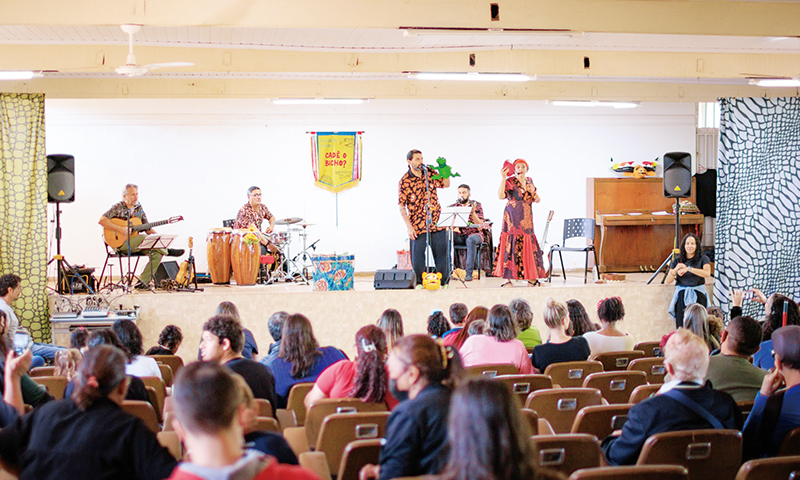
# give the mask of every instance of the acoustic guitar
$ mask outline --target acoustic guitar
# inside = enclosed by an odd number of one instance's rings
[[[181,288],[187,288],[191,282],[195,280],[194,258],[192,253],[193,245],[193,237],[188,238],[189,258],[181,263],[179,271],[176,276],[176,281]]]
[[[138,235],[138,232],[147,231],[155,227],[168,224],[173,224],[183,220],[183,216],[173,216],[166,220],[154,222],[144,223],[137,217],[132,217],[130,221],[131,227],[128,235],[132,237]],[[104,235],[106,244],[111,247],[116,249],[124,245],[128,237],[117,231],[109,228],[104,228]],[[118,218],[109,219],[113,224],[124,227],[128,224],[127,220]]]

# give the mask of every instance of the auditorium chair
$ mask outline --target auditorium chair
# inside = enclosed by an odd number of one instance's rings
[[[281,430],[277,421],[277,420],[271,417],[262,416],[258,416],[255,420],[255,427],[256,431],[261,431],[272,432],[280,434]]]
[[[790,475],[795,472],[794,478],[800,480],[800,456],[785,456],[752,460],[745,462],[739,469],[734,480],[778,480],[791,479]]]
[[[155,390],[157,403],[154,405],[159,421],[161,420],[161,416],[164,410],[165,397],[167,397],[166,386],[164,382],[161,378],[152,376],[139,377],[146,387],[151,387]]]
[[[653,384],[662,384],[667,373],[663,357],[646,357],[632,360],[628,365],[627,370],[632,371],[637,370],[645,373],[648,383]]]
[[[519,374],[517,375],[499,375],[493,378],[508,385],[512,392],[520,399],[520,403],[523,404],[531,392],[539,390],[552,388],[553,384],[552,380],[549,376],[540,374]]]
[[[644,352],[646,357],[662,357],[662,352],[660,346],[660,341],[646,341],[637,343],[634,347],[634,350],[640,350]]]
[[[662,384],[649,384],[647,385],[642,385],[635,388],[631,394],[628,403],[631,404],[635,404],[647,399],[651,397],[657,393],[660,388],[661,388]]]
[[[47,391],[57,400],[63,399],[68,382],[66,378],[61,376],[40,376],[38,377],[32,377],[32,380],[38,384],[46,387]]]
[[[30,370],[29,375],[31,377],[54,376],[55,372],[55,366],[43,366],[41,367],[36,367]]]
[[[530,431],[530,435],[539,435],[539,420],[538,416],[536,412],[530,409],[522,408],[520,411],[523,418],[527,421]]]
[[[657,433],[651,436],[646,440],[638,458],[636,465],[682,465],[687,468],[690,480],[733,480],[741,464],[742,452],[742,433],[736,430],[710,429]]]
[[[557,385],[563,388],[571,388],[582,387],[584,379],[590,374],[603,371],[603,365],[598,361],[584,361],[564,362],[551,364],[546,368],[544,374],[551,377],[553,385]]]
[[[156,413],[151,404],[145,401],[131,400],[123,400],[121,407],[122,409],[132,415],[139,417],[150,430],[157,434],[160,430]]]
[[[465,368],[465,376],[469,377],[472,376],[477,376],[494,377],[504,375],[513,375],[520,374],[516,366],[512,364],[486,364],[484,365],[476,365]]]
[[[363,402],[359,399],[348,398],[342,399],[333,399],[327,398],[318,401],[313,404],[307,413],[305,426],[296,428],[304,428],[309,446],[316,445],[321,426],[328,415],[344,413],[373,412],[385,412],[389,410],[384,403],[369,403]]]
[[[742,414],[743,420],[746,420],[749,414],[754,406],[755,400],[743,400],[736,402],[737,406]]]
[[[260,417],[267,417],[274,418],[272,405],[268,400],[260,398],[255,398],[254,402],[257,408],[257,415]]]
[[[327,459],[329,471],[338,472],[345,447],[352,441],[359,440],[370,440],[384,438],[386,434],[386,423],[390,414],[387,410],[383,412],[375,412],[348,414],[333,414],[326,417],[320,429],[315,448],[315,452],[324,452]]]
[[[345,448],[338,469],[337,480],[358,480],[358,475],[361,468],[367,464],[379,464],[379,459],[381,447],[382,439],[372,439],[368,440],[357,440],[349,442]]]
[[[531,393],[526,401],[525,408],[534,410],[540,419],[544,418],[549,422],[554,432],[558,434],[570,432],[578,411],[585,406],[596,405],[601,405],[603,400],[599,390],[588,388],[566,388],[560,389],[539,390]]]
[[[600,353],[591,356],[590,360],[602,362],[604,371],[613,371],[626,370],[630,362],[638,358],[643,358],[645,355],[643,351],[637,350],[630,351],[620,351]]]
[[[617,404],[613,405],[604,405],[588,406],[581,409],[578,413],[572,426],[571,433],[581,433],[594,435],[601,441],[616,430],[620,430],[627,418],[628,412],[632,405],[628,404]]]
[[[159,363],[158,365],[161,375],[166,387],[172,387],[174,376],[171,368],[168,364]]]
[[[176,460],[181,461],[184,455],[183,446],[175,431],[161,431],[156,434],[159,444],[168,449]]]
[[[180,369],[183,368],[184,364],[182,357],[175,355],[150,355],[149,357],[155,359],[157,363],[162,364],[169,365],[171,369],[173,374],[173,378],[177,375]]]
[[[161,431],[166,432],[174,431],[173,424],[172,426],[172,421],[175,417],[175,412],[171,411],[168,411],[163,413],[163,419]]]
[[[659,480],[688,480],[688,472],[685,467],[674,465],[648,465],[642,466],[602,467],[577,470],[570,475],[568,480],[632,480],[636,479]]]
[[[304,452],[298,455],[298,461],[300,466],[313,472],[322,480],[331,480],[331,475],[326,458],[324,453],[320,452]]]
[[[591,374],[584,379],[583,388],[595,388],[601,391],[603,398],[610,404],[624,404],[628,402],[631,394],[636,387],[647,384],[647,379],[645,374],[640,371],[612,371],[608,372],[600,372]]]
[[[544,468],[560,472],[567,477],[578,469],[600,467],[603,461],[603,457],[599,442],[593,435],[583,434],[563,434],[559,435],[541,435],[531,436],[529,440],[533,453],[534,463],[538,470]]]
[[[302,426],[305,424],[306,410],[304,403],[304,399],[314,386],[314,382],[301,382],[293,385],[290,390],[287,399],[287,408],[282,410],[288,410],[293,412],[295,418],[296,426]],[[281,422],[282,428],[286,428],[283,421]]]
[[[785,435],[778,452],[778,456],[796,456],[800,455],[800,426],[790,431]],[[799,476],[798,480],[800,480]]]

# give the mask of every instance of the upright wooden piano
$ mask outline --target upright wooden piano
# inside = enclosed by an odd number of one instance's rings
[[[627,178],[587,178],[587,217],[596,219],[596,228],[594,244],[599,256],[599,272],[615,272],[655,271],[671,252],[675,237],[675,217],[671,214],[676,199],[663,196],[663,179],[654,177],[641,179]],[[690,232],[695,233],[702,239],[703,214],[682,214],[680,218],[682,236]],[[692,195],[687,199],[695,203],[696,184],[692,178]],[[666,211],[669,215],[657,214]]]

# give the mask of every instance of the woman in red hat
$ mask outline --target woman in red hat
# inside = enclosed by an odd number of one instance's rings
[[[513,286],[512,279],[526,279],[531,286],[539,285],[539,279],[546,275],[541,251],[534,233],[532,210],[532,203],[539,203],[540,199],[536,192],[536,188],[530,178],[525,176],[530,168],[525,160],[519,158],[513,162],[514,175],[509,177],[506,167],[502,168],[502,179],[498,194],[500,199],[508,199],[504,213],[502,231],[497,250],[494,275],[508,280],[502,286]]]

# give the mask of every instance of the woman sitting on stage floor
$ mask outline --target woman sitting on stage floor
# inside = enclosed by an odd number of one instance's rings
[[[591,354],[594,355],[601,353],[619,351],[629,351],[633,349],[635,343],[633,337],[617,328],[617,322],[623,320],[625,313],[624,307],[619,297],[609,297],[599,302],[597,310],[598,316],[601,322],[601,329],[594,332],[587,332],[583,336],[588,342],[591,350]]]
[[[391,410],[398,402],[389,392],[388,372],[386,366],[388,351],[384,332],[376,326],[368,325],[358,330],[356,334],[356,348],[357,352],[355,361],[344,360],[337,362],[326,369],[319,375],[314,386],[303,401],[307,410],[314,402],[326,398],[356,398],[369,403],[386,403]]]
[[[516,339],[517,333],[517,327],[511,310],[505,305],[494,305],[490,311],[488,320],[484,335],[478,335],[470,336],[459,350],[464,364],[467,367],[478,365],[495,364],[513,364],[520,374],[534,374],[530,358],[524,345],[521,341]]]
[[[320,348],[318,343],[313,334],[312,326],[307,318],[301,314],[293,314],[288,317],[283,327],[281,343],[278,357],[268,365],[275,379],[275,387],[277,395],[277,408],[285,408],[289,391],[294,384],[305,382],[315,382],[320,374],[331,365],[346,358],[340,350],[331,346]]]
[[[566,306],[549,297],[543,313],[544,322],[549,329],[549,337],[548,342],[533,348],[532,363],[537,373],[543,373],[550,364],[556,363],[587,360],[591,352],[587,340],[582,337],[572,337],[567,334],[567,328],[570,322]]]
[[[708,306],[707,296],[705,288],[705,278],[711,277],[711,267],[709,259],[700,253],[700,242],[696,235],[689,233],[684,236],[681,242],[679,255],[674,257],[665,282],[670,283],[676,279],[676,289],[669,308],[669,314],[675,319],[676,329],[684,326],[684,311],[687,306],[693,303],[697,303],[705,307]]]

